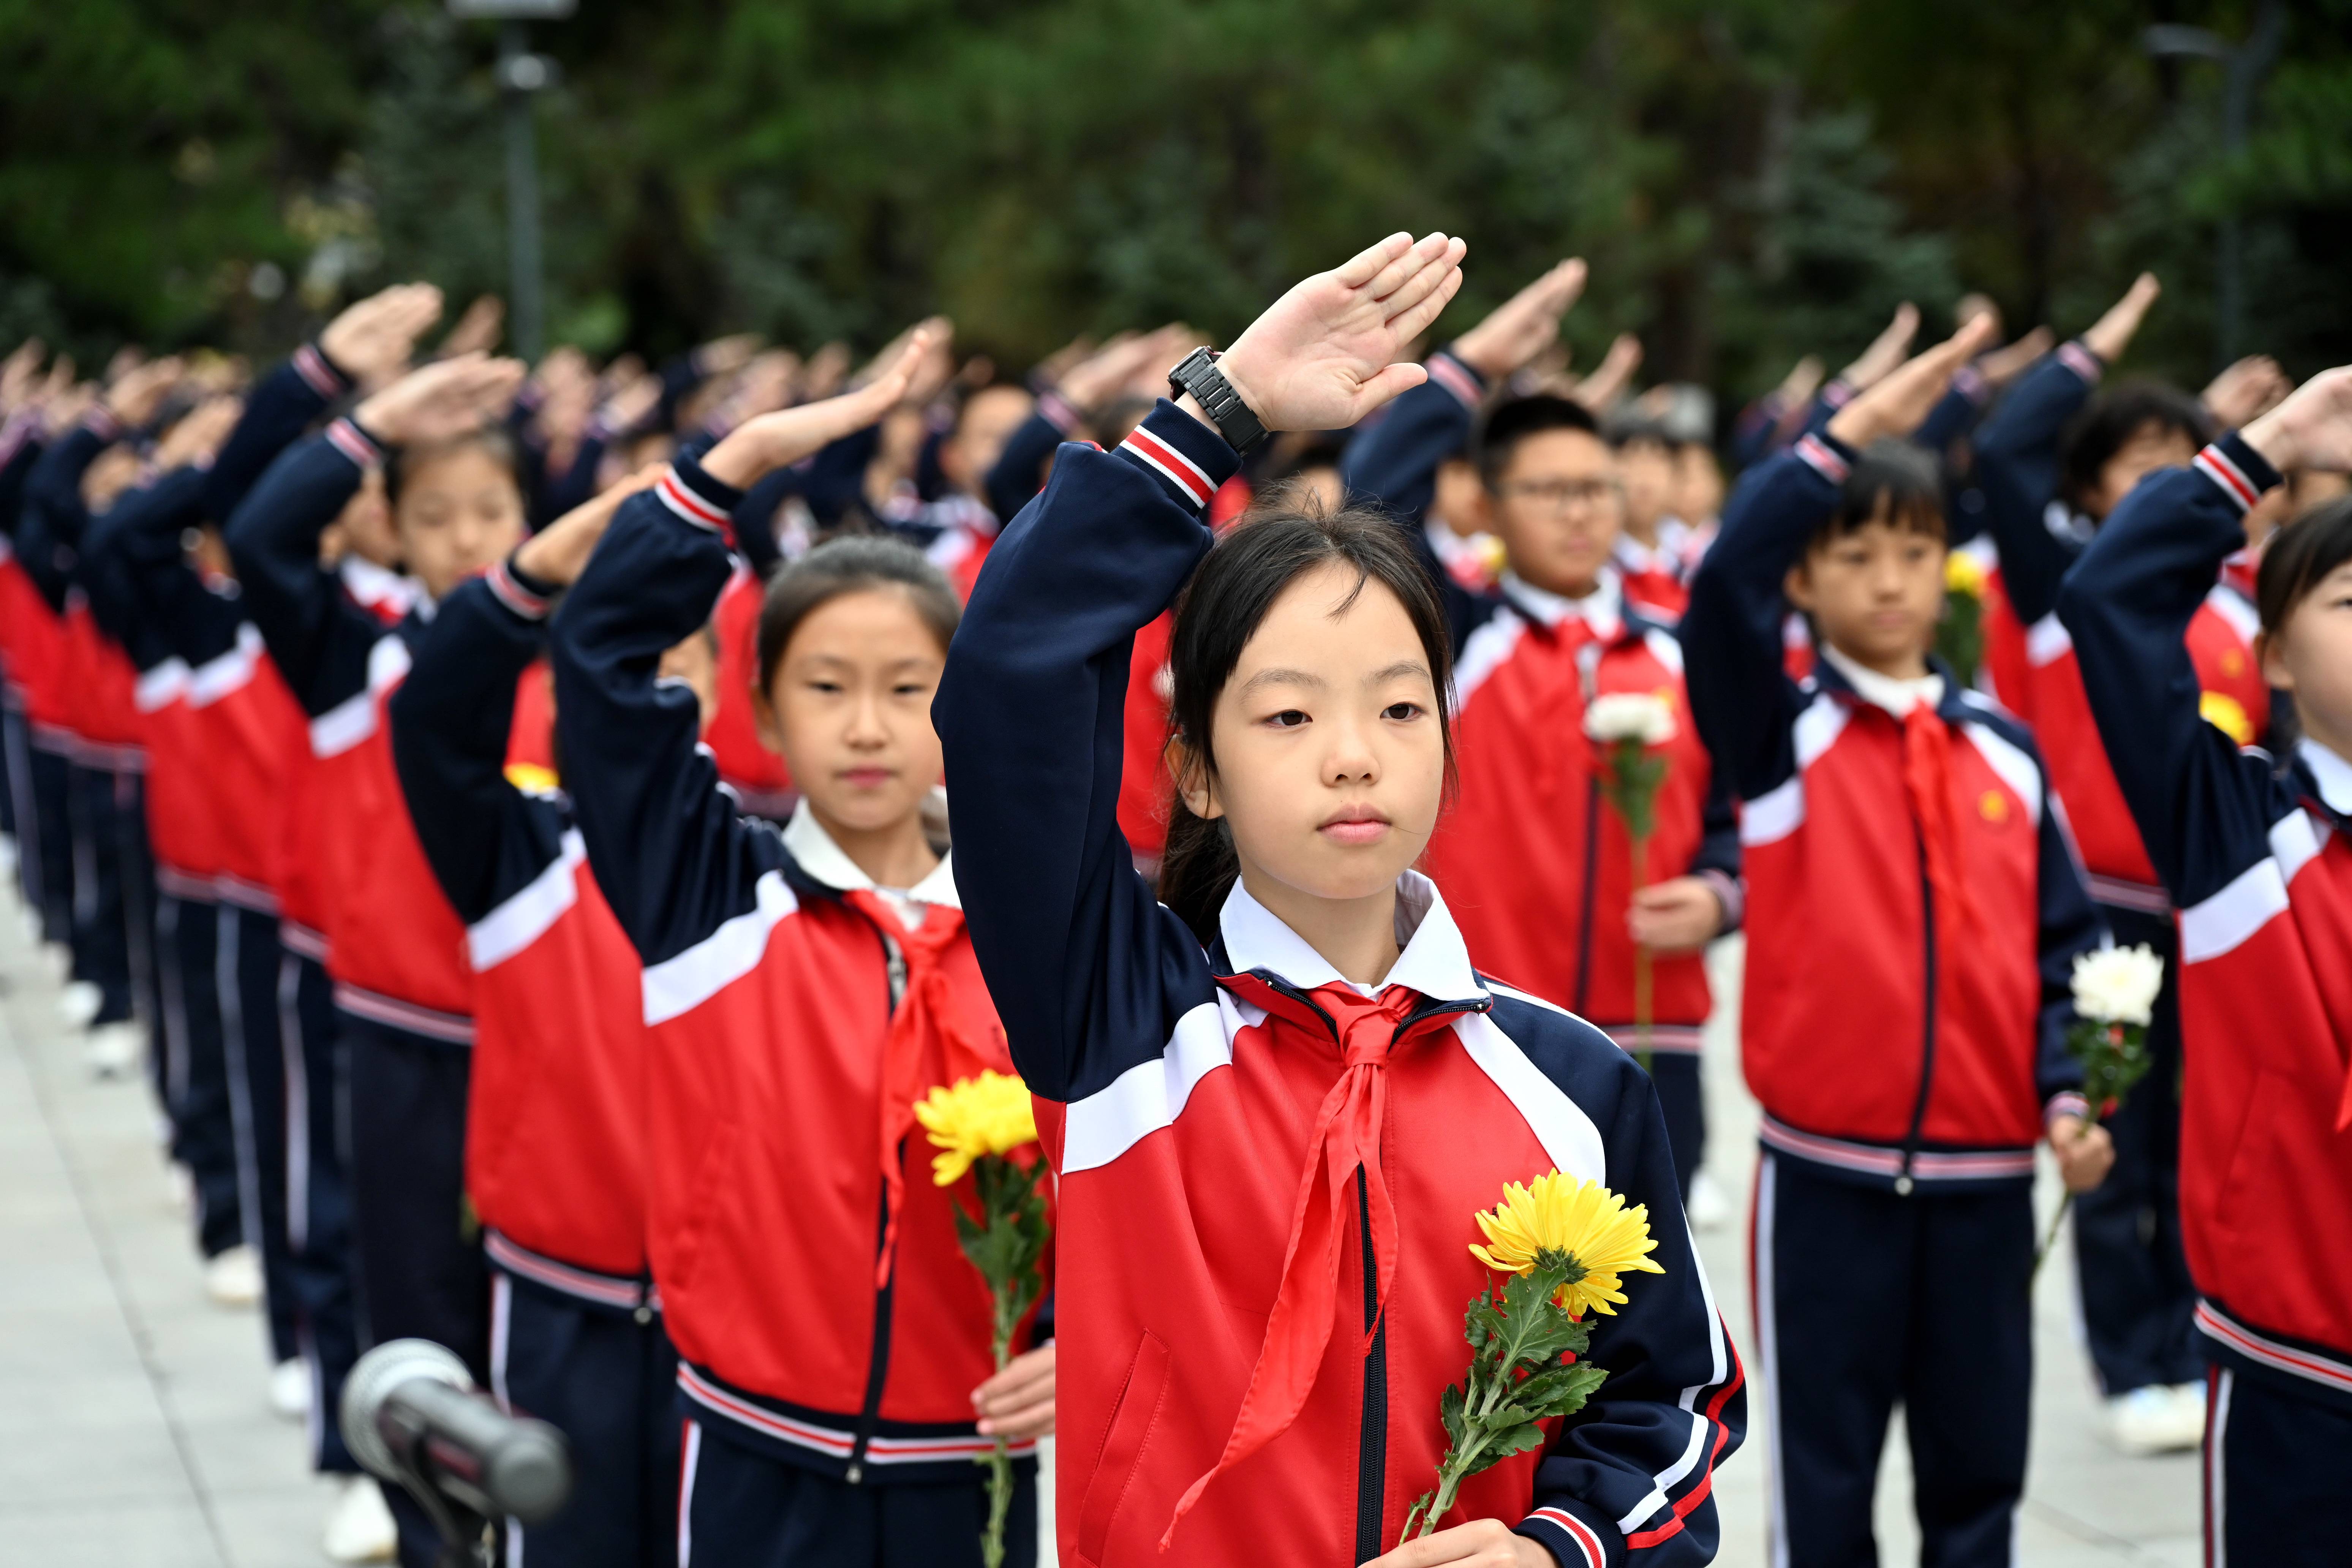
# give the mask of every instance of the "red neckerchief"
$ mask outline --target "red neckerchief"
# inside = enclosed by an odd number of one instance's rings
[[[1181,1499],[1160,1544],[1165,1551],[1178,1524],[1214,1479],[1265,1447],[1292,1426],[1309,1394],[1333,1329],[1349,1185],[1361,1173],[1376,1277],[1376,1311],[1363,1340],[1368,1350],[1395,1275],[1398,1227],[1379,1156],[1386,1095],[1385,1068],[1392,1051],[1414,1035],[1452,1025],[1451,1014],[1435,1015],[1408,1033],[1405,1021],[1423,997],[1406,987],[1391,984],[1377,1000],[1337,982],[1307,992],[1311,1004],[1251,975],[1227,981],[1228,989],[1317,1037],[1335,1036],[1344,1068],[1320,1106],[1307,1147],[1279,1286],[1258,1358],[1222,1456]]]
[[[950,1085],[998,1064],[993,1015],[979,1016],[949,978],[945,960],[964,934],[961,910],[943,905],[928,905],[921,926],[908,931],[885,899],[868,889],[854,889],[844,896],[898,944],[907,968],[906,986],[893,1013],[885,1045],[878,1122],[878,1151],[887,1215],[875,1280],[877,1290],[889,1283],[905,1193],[903,1142],[915,1124],[914,1104],[934,1086],[924,1070],[927,1041],[939,1040],[940,1082]]]
[[[1951,802],[1950,727],[1933,705],[1921,700],[1902,717],[1904,787],[1924,848],[1927,881],[1935,902],[1934,917],[1955,935],[1965,928],[1971,918],[1971,908],[1963,877],[1958,819]]]

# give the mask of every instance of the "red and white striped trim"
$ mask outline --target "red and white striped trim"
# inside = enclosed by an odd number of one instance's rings
[[[214,877],[187,870],[159,861],[154,868],[155,885],[161,893],[182,901],[215,902],[218,896],[217,883]]]
[[[1843,485],[1851,470],[1849,463],[1820,437],[1809,434],[1799,440],[1794,447],[1795,454],[1832,483]]]
[[[494,1228],[488,1228],[484,1237],[485,1252],[490,1263],[509,1274],[587,1301],[629,1310],[659,1306],[650,1285],[642,1280],[610,1275],[571,1265],[523,1247]]]
[[[1566,1510],[1556,1507],[1546,1507],[1536,1510],[1527,1517],[1531,1521],[1539,1521],[1553,1526],[1566,1534],[1584,1555],[1583,1568],[1606,1568],[1606,1553],[1600,1538],[1591,1526]],[[1563,1568],[1576,1568],[1564,1563]]]
[[[2087,888],[2095,903],[2168,918],[2175,910],[2168,895],[2163,888],[2085,871]]]
[[[92,405],[81,417],[82,427],[101,440],[110,444],[120,439],[123,432],[121,423],[112,412],[101,403]]]
[[[1056,391],[1048,390],[1039,395],[1036,412],[1066,436],[1076,430],[1083,422],[1076,408]]]
[[[380,463],[382,456],[381,448],[349,418],[335,420],[327,429],[325,439],[355,466],[364,470]]]
[[[1822,1164],[1892,1178],[1906,1173],[1904,1150],[1802,1132],[1767,1114],[1759,1123],[1759,1141],[1769,1148]],[[1908,1173],[1918,1180],[1985,1180],[2031,1176],[2033,1173],[2033,1151],[2030,1148],[1963,1152],[1921,1150],[1913,1152],[1908,1158]]]
[[[279,942],[284,950],[300,958],[323,964],[328,957],[328,943],[324,934],[302,923],[281,917],[279,927]]]
[[[1974,364],[1962,366],[1954,375],[1951,384],[1951,388],[1973,403],[1982,404],[1990,391],[1990,382]]]
[[[343,379],[330,364],[322,353],[314,344],[305,343],[297,349],[291,358],[292,366],[299,377],[322,399],[331,399],[341,395],[344,386]]]
[[[225,872],[215,879],[215,895],[221,902],[268,918],[276,918],[279,912],[278,897],[270,889]]]
[[[470,1047],[475,1043],[474,1019],[416,1005],[339,981],[333,985],[333,1005],[346,1012],[421,1037]]]
[[[673,511],[690,523],[715,531],[724,531],[730,520],[729,513],[702,498],[683,482],[674,466],[665,472],[656,487],[657,498]]]
[[[1857,395],[1857,389],[1841,376],[1831,381],[1820,393],[1820,401],[1826,406],[1832,409],[1841,409]]]
[[[1132,457],[1162,476],[1197,508],[1205,508],[1217,487],[1205,471],[1167,442],[1139,425],[1117,449]]]
[[[2352,1394],[2352,1365],[2320,1353],[2293,1346],[2258,1333],[2230,1319],[2209,1300],[2200,1299],[2194,1312],[2194,1327],[2216,1342],[2253,1363],[2310,1381],[2341,1394]]]
[[[1423,365],[1429,378],[1452,395],[1468,409],[1476,410],[1483,400],[1483,389],[1476,376],[1454,356],[1439,353],[1432,356]]]
[[[1704,1026],[1696,1025],[1654,1023],[1648,1028],[1648,1048],[1656,1052],[1694,1056],[1701,1051]],[[1641,1043],[1642,1029],[1635,1024],[1612,1024],[1599,1026],[1621,1048],[1630,1053],[1643,1048]]]
[[[2073,1091],[2065,1091],[2053,1097],[2044,1109],[2044,1126],[2063,1115],[2087,1117],[2089,1110],[2088,1101],[2082,1094]]]
[[[2241,515],[2259,502],[2262,493],[2240,467],[2216,443],[2204,447],[2193,460],[2193,466],[2209,479],[2234,502]]]
[[[677,1383],[685,1395],[715,1413],[771,1438],[846,1461],[856,1447],[853,1432],[788,1416],[752,1403],[716,1385],[690,1364],[680,1363]],[[995,1439],[973,1433],[930,1437],[872,1436],[867,1442],[864,1462],[877,1466],[898,1466],[977,1459],[994,1451]],[[1013,1458],[1034,1454],[1034,1439],[1016,1439],[1006,1445]]]
[[[2084,381],[2095,385],[2103,379],[2104,368],[2099,359],[2078,342],[2070,340],[2056,351],[2057,358]]]
[[[508,561],[501,560],[495,563],[484,574],[486,584],[492,595],[511,612],[520,618],[535,621],[545,619],[552,599],[534,593],[523,586],[514,574]]]

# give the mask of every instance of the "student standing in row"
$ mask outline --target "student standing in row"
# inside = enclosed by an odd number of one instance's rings
[[[2207,1563],[2304,1568],[2338,1562],[2352,1528],[2352,1497],[2339,1482],[2352,1454],[2352,502],[2334,501],[2285,526],[2267,545],[2256,584],[2263,676],[2293,697],[2305,736],[2284,760],[2248,749],[2202,713],[2203,683],[2187,637],[2224,561],[2245,543],[2244,514],[2291,469],[2352,470],[2352,367],[2317,375],[2271,412],[2140,484],[2107,521],[2062,589],[2057,606],[2122,792],[2161,884],[2179,910],[2179,1000],[2185,1068],[2179,1205],[2189,1262],[2200,1295],[2194,1320],[2209,1370],[2204,1475]]]

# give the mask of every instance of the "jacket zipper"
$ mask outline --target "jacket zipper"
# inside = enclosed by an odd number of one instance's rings
[[[878,1411],[887,1380],[890,1352],[890,1336],[897,1275],[894,1268],[890,1280],[877,1293],[867,1383],[845,1478],[849,1485],[862,1484],[866,1455],[878,1421]],[[901,948],[891,936],[876,927],[886,953],[889,1009],[892,1017],[902,1001],[908,980],[908,969]],[[877,1257],[887,1230],[887,1192],[877,1225]]]
[[[1927,848],[1922,839],[1919,846],[1924,937],[1925,981],[1925,1009],[1922,1067],[1910,1124],[1905,1139],[1901,1168],[1894,1184],[1897,1195],[1908,1196],[1916,1185],[1912,1173],[1930,1100],[1937,1049],[1939,976],[1939,953],[1936,932],[1936,903],[1932,884],[1927,874]]]
[[[1382,1555],[1387,1402],[1386,1324],[1382,1317],[1364,1355],[1359,1459],[1359,1486],[1355,1563],[1368,1563]],[[1379,1310],[1376,1271],[1366,1182],[1360,1166],[1358,1178],[1365,1321],[1370,1324]]]

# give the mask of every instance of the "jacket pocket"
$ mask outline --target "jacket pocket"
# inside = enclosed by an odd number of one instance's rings
[[[1137,1472],[1138,1464],[1160,1412],[1169,1381],[1170,1353],[1162,1342],[1147,1331],[1142,1336],[1077,1508],[1076,1548],[1081,1563],[1099,1565],[1111,1525]]]
[[[664,1283],[675,1293],[689,1289],[706,1246],[719,1224],[719,1207],[728,1202],[735,1184],[730,1181],[740,1136],[734,1123],[721,1123],[708,1147],[689,1187],[687,1211],[680,1218],[672,1256],[671,1278]]]

